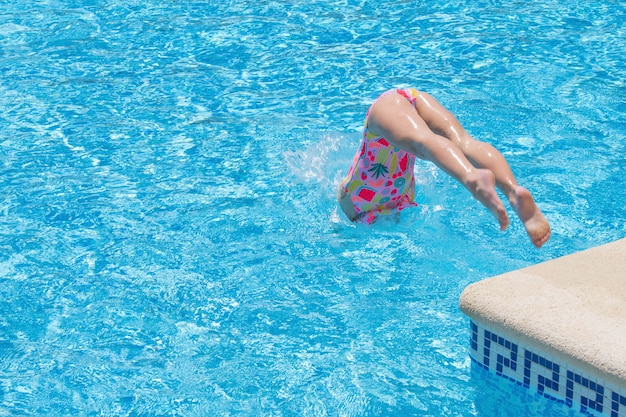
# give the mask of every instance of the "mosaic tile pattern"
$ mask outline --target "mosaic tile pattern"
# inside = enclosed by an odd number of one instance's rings
[[[591,416],[626,417],[626,389],[611,386],[592,375],[588,375],[566,363],[560,363],[542,352],[531,347],[526,347],[507,339],[488,329],[482,327],[471,321],[471,331],[470,356],[475,363],[499,375],[525,387],[534,390],[548,398],[580,409],[580,411]]]

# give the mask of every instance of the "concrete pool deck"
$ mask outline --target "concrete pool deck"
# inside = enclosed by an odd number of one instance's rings
[[[471,319],[472,335],[470,354],[475,362],[527,387],[533,387],[546,396],[571,405],[580,404],[582,410],[600,415],[626,416],[626,238],[618,241],[477,282],[467,287],[461,295],[460,308]]]

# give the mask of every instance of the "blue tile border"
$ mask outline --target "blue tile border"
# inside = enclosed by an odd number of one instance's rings
[[[565,363],[559,363],[537,349],[526,347],[504,337],[489,329],[482,327],[470,319],[471,336],[470,341],[470,356],[472,361],[484,368],[527,388],[535,390],[545,397],[571,407],[578,407],[580,411],[590,416],[607,417],[626,417],[626,389],[614,387]]]

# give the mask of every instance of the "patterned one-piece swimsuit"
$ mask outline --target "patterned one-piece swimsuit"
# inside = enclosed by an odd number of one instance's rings
[[[368,125],[369,109],[365,119],[363,138],[360,150],[356,154],[347,176],[341,183],[341,187],[346,195],[350,196],[359,220],[368,224],[374,222],[379,214],[388,214],[400,211],[407,207],[414,206],[415,186],[414,172],[415,156],[390,144],[384,137],[375,135],[369,132]],[[392,89],[382,94],[396,93],[401,95],[411,102],[413,106],[419,93],[414,89]]]

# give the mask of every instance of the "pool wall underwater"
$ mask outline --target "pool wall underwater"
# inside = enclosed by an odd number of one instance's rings
[[[595,374],[587,372],[561,359],[555,359],[538,346],[525,346],[517,342],[515,337],[503,336],[488,325],[481,325],[471,320],[471,329],[470,356],[475,363],[497,375],[538,393],[554,401],[563,403],[588,415],[618,417],[626,416],[626,389],[605,380]]]

